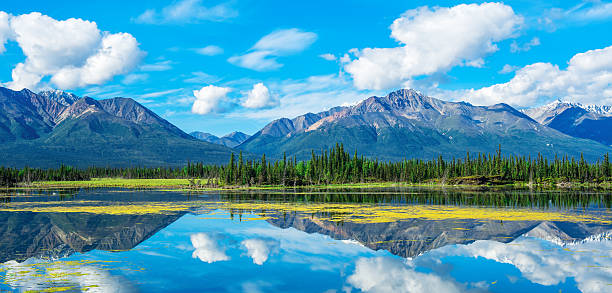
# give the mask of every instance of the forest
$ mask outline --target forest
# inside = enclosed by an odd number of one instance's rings
[[[414,183],[435,182],[443,184],[451,182],[453,178],[464,178],[472,176],[485,176],[492,177],[501,182],[522,182],[538,184],[544,182],[599,182],[611,181],[612,169],[608,153],[596,162],[586,162],[583,157],[579,159],[563,157],[550,160],[540,155],[534,158],[522,156],[504,156],[500,147],[495,154],[468,154],[463,158],[444,160],[441,156],[430,160],[408,159],[397,161],[380,161],[347,152],[342,145],[337,145],[316,155],[313,150],[309,160],[301,161],[284,156],[282,160],[267,160],[265,155],[255,160],[245,160],[241,152],[237,155],[232,153],[226,165],[205,165],[201,163],[187,163],[183,168],[159,167],[136,167],[122,168],[92,167],[81,169],[63,165],[53,169],[0,167],[0,186],[11,186],[38,181],[79,181],[94,178],[159,179],[183,178],[204,180],[206,186],[255,186],[268,185],[291,186],[380,182],[397,182]]]

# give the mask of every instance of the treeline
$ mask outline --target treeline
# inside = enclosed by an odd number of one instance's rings
[[[410,159],[394,162],[385,162],[359,156],[356,152],[351,155],[341,144],[317,154],[313,151],[310,160],[302,161],[285,157],[281,160],[268,161],[265,156],[256,160],[245,160],[241,153],[237,156],[232,153],[228,164],[220,166],[189,163],[184,168],[147,168],[143,167],[119,168],[91,167],[84,170],[65,166],[55,169],[24,168],[20,169],[0,167],[0,185],[9,186],[24,182],[45,181],[87,180],[91,178],[114,177],[147,179],[160,178],[190,178],[205,179],[205,185],[279,185],[292,186],[372,182],[396,182],[419,183],[434,179],[444,182],[451,178],[471,176],[495,176],[503,180],[538,183],[546,181],[583,182],[599,182],[609,180],[612,175],[612,167],[608,154],[596,162],[586,162],[582,156],[579,160],[565,157],[550,160],[540,155],[534,158],[521,156],[502,156],[501,148],[494,154],[466,154],[466,158],[445,160],[441,156],[432,160]]]

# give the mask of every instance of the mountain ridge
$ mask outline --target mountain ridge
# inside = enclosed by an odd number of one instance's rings
[[[233,148],[239,145],[248,139],[250,136],[244,133],[237,131],[232,132],[220,137],[214,135],[209,133],[198,131],[190,132],[189,135],[199,140],[200,140],[216,144],[222,145]]]
[[[181,166],[190,161],[199,161],[211,164],[225,163],[233,149],[196,140],[149,109],[130,98],[116,98],[97,100],[90,97],[74,98],[77,96],[59,91],[45,92],[40,96],[28,90],[14,91],[0,87],[0,141],[5,143],[0,146],[0,160],[4,166],[58,167],[61,163],[85,168],[92,165],[103,166]]]
[[[579,103],[571,103],[558,100],[553,102],[539,107],[521,110],[522,112],[530,116],[541,124],[545,125],[571,136],[593,140],[612,147],[612,107],[604,105],[603,106],[595,105],[583,105]]]
[[[466,152],[494,153],[499,145],[510,154],[535,156],[539,153],[551,158],[557,155],[567,154],[574,157],[580,157],[580,152],[596,154],[588,157],[595,160],[612,149],[596,142],[574,138],[539,123],[524,113],[506,104],[499,104],[488,106],[474,106],[465,102],[449,102],[426,96],[414,90],[401,89],[382,97],[373,96],[365,99],[353,106],[345,107],[336,107],[320,113],[308,113],[291,119],[283,118],[272,121],[237,148],[250,152],[279,156],[284,153],[304,159],[309,157],[311,150],[319,151],[333,146],[336,142],[344,144],[345,149],[354,150],[364,155],[386,160],[400,160],[406,158],[419,158],[426,159],[442,155],[448,158],[464,156]],[[302,122],[296,128],[297,121]]]

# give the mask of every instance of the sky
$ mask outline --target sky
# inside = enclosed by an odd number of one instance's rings
[[[133,98],[187,132],[201,131],[222,135],[235,131],[253,134],[274,119],[318,112],[340,105],[352,105],[372,95],[384,95],[399,88],[413,88],[427,95],[448,101],[466,101],[475,105],[506,103],[518,108],[535,107],[557,100],[604,105],[612,105],[612,1],[516,1],[494,2],[468,1],[385,1],[384,6],[378,1],[296,1],[240,0],[218,1],[196,0],[159,1],[24,1],[3,2],[0,16],[0,85],[16,90],[27,88],[33,91],[56,89],[101,99],[119,96]]]

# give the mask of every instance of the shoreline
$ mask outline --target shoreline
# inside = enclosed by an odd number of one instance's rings
[[[340,184],[320,184],[291,186],[279,185],[262,185],[242,186],[236,185],[206,186],[206,183],[194,185],[194,181],[189,179],[135,179],[113,178],[93,178],[92,180],[78,181],[38,181],[27,184],[21,184],[13,188],[20,189],[45,188],[107,188],[111,187],[120,188],[147,189],[161,189],[195,191],[244,191],[267,190],[306,189],[367,189],[401,187],[455,188],[462,189],[511,189],[515,188],[524,189],[558,189],[562,190],[583,189],[595,189],[612,190],[612,182],[593,183],[569,182],[563,182],[557,183],[547,182],[530,184],[525,182],[488,182],[477,184],[445,184],[435,181],[419,183],[391,182],[350,183]],[[461,182],[466,182],[455,178],[448,181]]]

